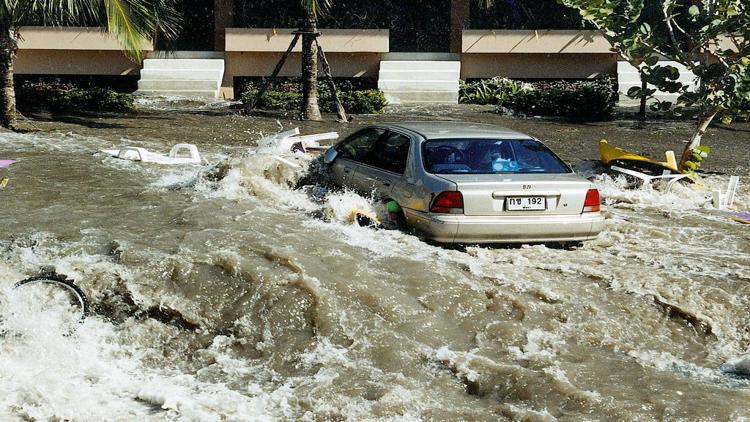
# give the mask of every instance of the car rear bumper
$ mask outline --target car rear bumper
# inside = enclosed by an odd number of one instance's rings
[[[404,209],[407,223],[431,240],[447,243],[533,243],[594,240],[604,227],[604,216],[597,212],[574,215],[538,216],[531,217],[523,216],[474,216],[424,213],[412,210]]]

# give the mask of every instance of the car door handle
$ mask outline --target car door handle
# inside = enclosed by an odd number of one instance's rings
[[[372,177],[373,181],[374,181],[387,187],[388,187],[391,185],[389,181],[380,179],[376,177]]]

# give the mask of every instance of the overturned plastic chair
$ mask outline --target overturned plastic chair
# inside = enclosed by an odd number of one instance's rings
[[[306,152],[309,150],[320,150],[327,149],[327,147],[321,146],[319,142],[325,140],[334,140],[339,138],[338,132],[328,132],[324,133],[300,136],[299,128],[295,128],[290,130],[265,137],[258,141],[258,146],[261,151],[277,153],[278,154],[291,152]]]
[[[104,153],[120,159],[168,165],[191,164],[200,164],[202,159],[196,146],[192,144],[176,144],[171,149],[167,156],[160,154],[151,152],[143,148],[137,147],[124,147],[118,150],[110,149],[100,150]]]
[[[713,206],[717,209],[726,209],[733,206],[736,193],[739,183],[739,176],[731,176],[726,191],[722,192],[721,190],[714,190],[712,193],[712,202]]]
[[[671,174],[666,171],[661,175],[650,175],[645,173],[630,169],[623,168],[618,166],[612,165],[610,169],[617,172],[635,177],[643,181],[644,185],[649,185],[654,180],[664,179],[668,180],[666,192],[669,192],[676,182],[690,177],[690,175],[681,173]]]

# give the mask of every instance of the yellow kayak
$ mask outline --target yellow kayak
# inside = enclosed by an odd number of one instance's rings
[[[639,170],[646,170],[660,173],[665,170],[668,170],[675,173],[680,173],[678,169],[674,153],[673,151],[666,151],[666,162],[659,162],[650,158],[610,145],[606,139],[601,139],[599,145],[599,149],[602,162],[607,165],[616,164],[624,166],[634,167]]]

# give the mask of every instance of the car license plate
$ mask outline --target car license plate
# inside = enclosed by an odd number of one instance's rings
[[[534,196],[530,197],[506,197],[506,209],[509,211],[516,211],[539,210],[546,210],[546,198],[541,196]]]

